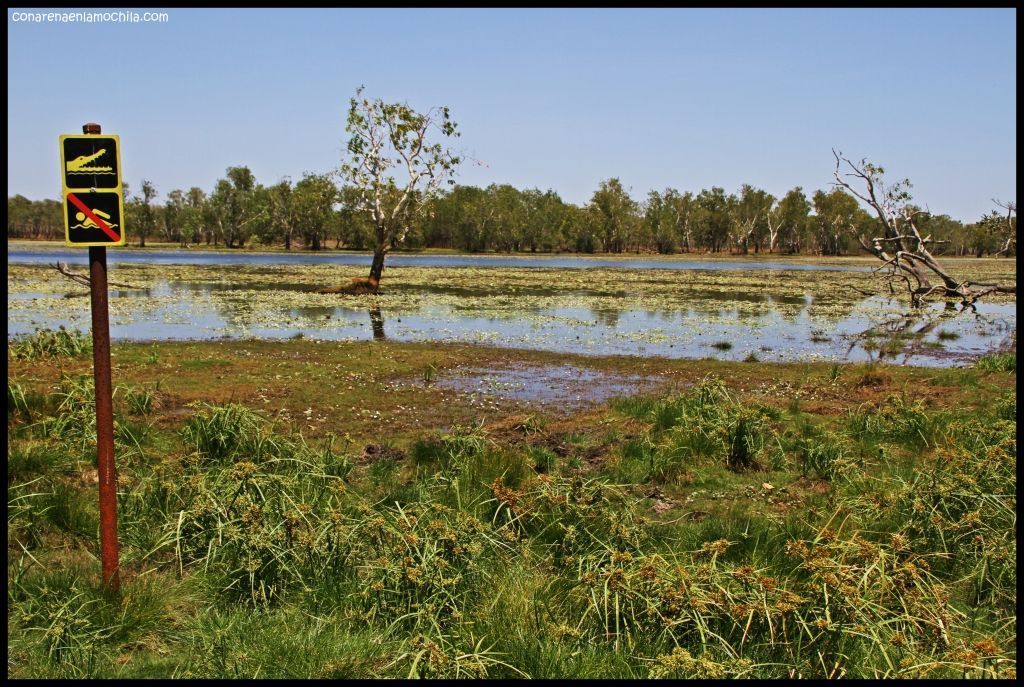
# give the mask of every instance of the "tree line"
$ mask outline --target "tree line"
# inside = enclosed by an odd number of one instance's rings
[[[672,188],[650,191],[641,203],[633,199],[618,178],[603,180],[586,205],[567,203],[554,190],[520,189],[504,183],[487,186],[454,185],[445,192],[426,198],[418,196],[407,206],[409,229],[402,247],[409,249],[442,248],[469,252],[688,253],[752,253],[846,255],[861,252],[851,228],[871,230],[880,221],[864,210],[854,197],[838,188],[808,193],[796,186],[780,198],[746,183],[733,194],[718,186],[695,193]],[[272,185],[259,184],[249,167],[230,167],[209,192],[197,187],[171,190],[163,203],[156,203],[157,190],[151,182],[143,179],[136,194],[125,184],[128,239],[144,247],[146,240],[215,247],[280,246],[286,248],[371,250],[375,247],[374,224],[360,208],[357,188],[338,183],[333,174],[307,174],[297,181],[286,179]],[[945,215],[920,215],[920,231],[931,236],[936,255],[996,255],[1005,245],[1008,218],[995,210],[974,222],[965,223]],[[19,195],[8,198],[8,238],[60,239],[64,234],[61,202],[47,199],[34,201]]]

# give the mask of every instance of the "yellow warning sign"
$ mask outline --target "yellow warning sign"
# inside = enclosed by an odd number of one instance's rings
[[[121,182],[120,141],[117,135],[84,134],[59,136],[60,164],[63,189],[65,235],[67,246],[122,246],[125,242],[123,187]]]
[[[121,181],[119,147],[119,137],[115,135],[62,135],[59,140],[63,189],[67,191],[88,191],[121,190]]]

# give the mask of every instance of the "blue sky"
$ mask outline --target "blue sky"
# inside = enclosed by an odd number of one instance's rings
[[[338,167],[344,147],[346,104],[361,83],[369,96],[406,101],[417,110],[447,104],[462,132],[457,147],[484,164],[462,166],[458,182],[483,185],[494,182],[556,190],[569,202],[585,203],[602,180],[616,175],[639,201],[652,189],[698,190],[718,185],[732,192],[747,182],[780,196],[798,184],[809,193],[829,186],[833,165],[831,148],[884,165],[892,177],[910,177],[917,202],[969,222],[993,208],[990,198],[1016,198],[1016,11],[1011,9],[719,10],[668,9],[620,10],[212,10],[169,8],[167,24],[17,23],[8,9],[8,194],[56,198],[59,194],[57,137],[93,120],[121,136],[124,177],[134,190],[147,177],[161,193],[197,185],[209,191],[228,165],[248,165],[263,184]]]

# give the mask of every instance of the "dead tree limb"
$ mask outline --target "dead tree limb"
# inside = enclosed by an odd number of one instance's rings
[[[856,164],[833,149],[836,164],[834,172],[835,184],[863,202],[875,212],[882,226],[882,235],[868,238],[861,227],[851,226],[861,247],[881,260],[891,277],[899,277],[905,282],[914,308],[923,305],[928,297],[959,298],[964,305],[971,305],[980,298],[993,293],[1016,294],[1015,285],[984,284],[954,278],[928,250],[928,244],[937,243],[928,236],[923,238],[917,226],[917,217],[929,214],[910,205],[910,181],[905,179],[890,186],[885,184],[882,178],[883,169],[864,160]]]
[[[88,287],[91,283],[90,278],[86,275],[76,273],[71,271],[69,265],[65,262],[58,262],[49,265],[61,274],[77,283]],[[142,287],[123,283],[113,282],[109,282],[109,285],[121,288],[134,289],[141,289]]]
[[[998,207],[1005,209],[1007,211],[1006,220],[1006,233],[1003,248],[995,253],[996,256],[1006,255],[1009,251],[1011,247],[1015,247],[1016,241],[1016,228],[1012,218],[1016,213],[1016,206],[1014,201],[1003,202],[997,199],[993,199],[993,203]]]

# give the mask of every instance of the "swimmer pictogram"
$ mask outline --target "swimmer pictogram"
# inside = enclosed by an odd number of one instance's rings
[[[65,192],[65,219],[68,245],[122,245],[124,241],[122,225],[123,205],[120,192]]]

